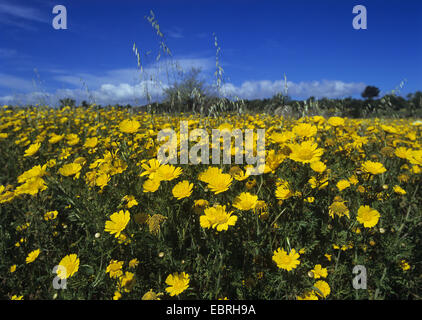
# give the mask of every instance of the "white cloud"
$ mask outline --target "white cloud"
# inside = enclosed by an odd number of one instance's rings
[[[0,97],[0,103],[2,104],[6,104],[11,102],[14,101],[14,97],[10,95],[8,95],[6,96]]]
[[[161,85],[155,81],[145,80],[135,84],[130,84],[126,82],[118,83],[103,83],[96,89],[59,89],[52,93],[33,92],[11,96],[9,95],[0,98],[0,103],[19,104],[42,104],[57,105],[59,100],[63,98],[70,98],[74,99],[79,103],[84,100],[101,105],[114,104],[122,104],[143,105],[147,103],[146,93],[147,90],[153,101],[159,101],[163,96],[163,90],[169,86],[166,84]],[[347,83],[339,80],[323,80],[321,81],[303,82],[295,83],[291,81],[287,82],[288,90],[288,94],[292,97],[302,99],[308,98],[312,96],[319,98],[325,97],[330,98],[340,98],[359,94],[365,89],[365,84],[352,82]],[[237,97],[247,99],[258,99],[269,98],[279,92],[283,92],[284,85],[284,81],[276,81],[263,80],[259,81],[247,81],[238,86],[228,83],[221,88],[227,97]],[[70,84],[72,79],[68,79]]]
[[[117,85],[108,83],[102,84],[97,90],[75,89],[59,89],[52,93],[42,92],[33,92],[10,95],[0,97],[0,103],[5,104],[16,104],[21,105],[34,104],[45,104],[53,106],[57,106],[60,99],[67,98],[75,99],[80,104],[84,99],[90,103],[94,103],[102,105],[115,104],[128,104],[143,105],[147,103],[146,94],[147,90],[153,101],[160,100],[163,94],[163,90],[168,86],[159,87],[154,81],[143,81],[135,85],[131,85],[127,83],[121,83]]]
[[[192,68],[201,68],[205,73],[210,71],[214,65],[214,58],[179,58],[174,60],[166,59],[155,63],[144,68],[142,73],[137,68],[125,68],[109,70],[98,74],[60,72],[54,72],[58,75],[54,76],[55,80],[75,86],[80,87],[85,83],[88,87],[97,88],[104,84],[108,84],[119,85],[123,83],[138,83],[143,80],[153,77],[157,82],[166,83],[170,80],[171,83],[174,79],[171,75],[177,75],[178,70],[188,71]],[[167,79],[167,73],[170,73],[170,79]]]
[[[38,104],[47,103],[53,105],[57,105],[59,99],[67,97],[74,99],[79,103],[84,100],[89,102],[103,105],[108,104],[137,104],[141,105],[147,103],[147,91],[153,102],[162,99],[164,88],[166,88],[177,79],[178,70],[182,70],[187,71],[194,67],[203,69],[204,73],[211,72],[214,65],[213,58],[186,58],[172,59],[165,59],[147,66],[142,74],[137,68],[126,68],[107,70],[101,73],[94,74],[86,73],[77,73],[58,69],[46,70],[52,75],[52,79],[65,84],[65,88],[45,93],[35,92],[31,92],[34,88],[31,81],[0,73],[0,86],[10,90],[11,89],[19,93],[12,96],[9,94],[0,98],[1,103],[18,104]],[[168,70],[170,74],[169,79],[167,76]]]
[[[33,28],[21,22],[24,20],[33,22],[50,23],[51,21],[45,15],[41,13],[41,11],[35,8],[14,3],[12,5],[10,2],[2,1],[4,3],[0,3],[0,23],[12,25],[25,28]]]
[[[194,67],[202,69],[204,76],[208,79],[213,79],[213,73],[215,66],[214,57],[204,58],[191,58],[186,57],[177,59],[164,59],[145,67],[143,74],[137,68],[124,68],[108,70],[95,74],[70,71],[56,69],[48,70],[53,80],[60,82],[63,89],[59,89],[46,93],[34,92],[32,81],[9,75],[0,73],[0,86],[21,94],[11,96],[8,91],[6,96],[0,97],[1,102],[25,104],[47,103],[53,105],[57,105],[59,99],[68,97],[74,99],[79,103],[84,100],[89,102],[103,105],[108,104],[132,104],[141,105],[147,102],[147,91],[153,101],[159,101],[163,96],[164,89],[178,79],[177,70],[187,71]],[[297,99],[305,99],[311,96],[318,98],[340,98],[359,94],[365,89],[365,84],[360,82],[346,82],[338,80],[320,80],[322,81],[287,82],[288,95]],[[284,93],[284,80],[275,81],[267,80],[244,81],[239,86],[229,82],[222,86],[222,93],[227,97],[237,97],[247,99],[257,99],[270,98],[279,92]],[[13,52],[5,50],[4,54],[13,54]],[[170,72],[170,78],[166,75]]]
[[[20,78],[16,76],[11,75],[2,73],[0,73],[0,87],[2,87],[11,90],[20,92],[22,91],[26,91],[33,90],[34,88],[32,81]]]
[[[311,96],[318,98],[326,97],[329,98],[338,98],[356,95],[361,93],[365,89],[365,84],[361,82],[351,82],[347,83],[339,80],[323,80],[321,81],[302,82],[296,83],[291,81],[287,81],[288,95],[297,98],[307,98]],[[284,93],[284,81],[280,80],[277,81],[261,80],[259,81],[245,81],[240,86],[236,86],[231,83],[223,84],[222,89],[223,93],[228,96],[235,96],[246,99],[256,99],[269,98],[278,93],[279,92]]]

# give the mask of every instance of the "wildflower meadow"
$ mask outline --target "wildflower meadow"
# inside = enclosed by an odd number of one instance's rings
[[[422,237],[422,122],[417,120],[310,116],[291,118],[260,113],[225,113],[218,116],[200,116],[194,113],[159,114],[114,107],[15,108],[4,106],[0,112],[0,296],[9,299],[266,299],[420,299],[422,295],[421,241]],[[265,129],[265,162],[262,166],[262,174],[251,174],[252,164],[235,162],[236,144],[229,139],[231,163],[212,164],[210,159],[213,150],[223,151],[223,137],[219,144],[189,139],[189,147],[202,155],[200,163],[161,163],[156,155],[165,142],[156,138],[162,129],[173,129],[177,134],[177,160],[180,156],[180,121],[187,121],[189,130],[202,129],[211,135],[211,130]],[[353,270],[360,265],[361,279]]]

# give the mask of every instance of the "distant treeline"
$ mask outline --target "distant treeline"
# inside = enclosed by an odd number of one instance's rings
[[[407,117],[418,118],[422,117],[422,91],[416,92],[403,97],[392,93],[376,99],[372,98],[360,99],[349,97],[341,99],[334,99],[324,98],[318,99],[311,97],[305,100],[295,100],[283,95],[279,94],[267,99],[239,100],[211,97],[201,97],[201,101],[197,101],[193,98],[186,99],[176,102],[164,101],[160,103],[156,102],[141,106],[126,105],[126,106],[117,105],[117,107],[124,108],[134,108],[132,109],[158,113],[178,113],[182,112],[189,113],[198,113],[206,115],[223,112],[235,112],[266,113],[291,117],[296,117],[317,115],[330,116],[339,116],[352,118],[371,117],[392,117],[403,118]],[[82,104],[88,107],[88,104],[84,103]]]

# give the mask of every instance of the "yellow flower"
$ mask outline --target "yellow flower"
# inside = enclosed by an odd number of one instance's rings
[[[344,216],[344,215],[350,218],[349,215],[349,210],[344,203],[346,201],[337,201],[335,200],[329,207],[329,214],[331,218],[334,218],[334,214],[335,214],[340,217]]]
[[[338,181],[337,185],[336,185],[339,190],[340,191],[341,191],[348,188],[350,186],[350,182],[348,180],[344,179],[343,179],[339,181]]]
[[[308,181],[312,188],[314,189],[318,187],[319,191],[320,190],[324,188],[328,185],[328,177],[324,177],[320,179],[318,179],[315,177],[311,177]]]
[[[238,181],[242,181],[246,180],[249,176],[249,174],[244,172],[242,169],[237,166],[233,166],[235,167],[230,168],[229,174],[236,180]]]
[[[68,134],[66,137],[67,142],[69,146],[71,146],[76,145],[79,141],[79,137],[75,134]]]
[[[237,208],[237,209],[245,211],[250,210],[255,208],[258,202],[258,196],[250,194],[249,192],[243,192],[234,200],[233,207]]]
[[[101,188],[102,189],[107,185],[111,178],[108,174],[104,173],[102,173],[95,177],[95,185]]]
[[[269,216],[268,207],[265,201],[261,200],[258,200],[256,204],[254,209],[253,209],[255,214],[259,215],[263,220],[267,219]]]
[[[297,300],[318,300],[318,298],[316,294],[315,295],[315,291],[311,290],[312,291],[307,291],[302,295],[304,296],[297,296]]]
[[[290,159],[304,164],[307,163],[311,163],[317,161],[319,161],[323,153],[323,149],[322,148],[318,148],[318,144],[311,141],[305,141],[300,144],[294,144],[289,146],[292,151],[289,156]]]
[[[121,232],[125,229],[130,219],[130,215],[129,211],[125,210],[127,211],[120,210],[119,212],[115,212],[110,216],[110,220],[106,221],[105,226],[105,231],[110,233],[111,234],[115,234],[116,239],[117,238],[119,237]]]
[[[56,161],[55,159],[52,159],[48,160],[46,164],[47,166],[47,167],[51,168],[55,166],[56,165]]]
[[[119,300],[122,296],[122,295],[119,291],[115,291],[113,298],[113,300]]]
[[[215,176],[210,178],[210,180],[208,184],[208,188],[216,194],[218,194],[224,192],[228,190],[232,183],[233,177],[229,174],[219,174]]]
[[[398,147],[397,149],[396,147],[395,154],[396,156],[403,159],[409,159],[411,157],[412,149],[411,149],[404,147]]]
[[[36,177],[28,180],[23,184],[19,186],[15,189],[14,195],[28,194],[32,195],[36,195],[39,191],[43,191],[47,189],[47,185],[46,187],[45,182],[42,178]]]
[[[395,134],[393,133],[397,133],[397,129],[394,127],[386,125],[381,125],[381,128],[386,132]]]
[[[300,137],[304,137],[309,138],[316,135],[317,131],[317,127],[308,123],[302,123],[300,124],[295,126],[292,130],[296,135]]]
[[[359,183],[359,181],[355,175],[352,175],[348,180],[351,184],[355,185]]]
[[[119,123],[119,130],[124,133],[133,133],[137,132],[140,127],[140,123],[139,122],[135,120],[126,119]]]
[[[106,269],[106,273],[109,273],[110,278],[118,278],[123,274],[122,269],[122,268],[124,261],[111,260],[109,264]]]
[[[374,175],[379,174],[386,172],[386,168],[384,167],[382,163],[377,162],[373,162],[369,160],[362,164],[362,171],[367,172],[365,173],[370,173]]]
[[[173,196],[179,200],[188,197],[192,194],[193,184],[188,182],[190,181],[184,180],[175,185],[172,191]]]
[[[254,178],[249,178],[248,181],[246,181],[245,185],[246,189],[250,190],[251,189],[256,186],[256,179]]]
[[[29,253],[26,259],[26,264],[33,263],[31,262],[35,261],[40,253],[40,249],[37,249]]]
[[[406,260],[401,260],[400,262],[400,266],[404,272],[405,271],[406,271],[410,269],[410,266]]]
[[[93,137],[91,138],[87,138],[83,146],[85,148],[95,148],[97,146],[98,142],[98,138],[97,137]]]
[[[143,185],[143,192],[151,192],[153,193],[158,190],[158,189],[160,185],[160,180],[156,179],[149,179],[145,181]]]
[[[16,271],[16,266],[17,268],[16,264],[15,264],[11,266],[9,270],[11,274],[12,273]]]
[[[8,191],[4,191],[7,189],[2,185],[0,185],[0,204],[12,201],[15,196],[15,192]]]
[[[120,285],[120,286],[125,292],[129,292],[133,287],[135,283],[135,277],[134,273],[126,271],[125,274],[119,277]]]
[[[31,144],[25,152],[24,157],[32,156],[33,155],[38,152],[39,149],[41,145],[41,143],[33,143],[35,144]]]
[[[328,283],[322,280],[318,280],[314,285],[314,287],[318,289],[318,291],[315,291],[317,295],[321,296],[321,297],[325,298],[329,295],[331,291],[330,287]]]
[[[153,178],[162,181],[170,181],[177,178],[181,175],[183,171],[180,167],[176,167],[172,165],[163,165],[158,168],[156,172],[156,176]]]
[[[156,293],[152,291],[152,289],[149,290],[149,291],[142,296],[141,300],[160,300],[159,296],[163,295],[161,294],[163,293]]]
[[[289,185],[287,181],[283,181],[276,189],[275,194],[276,198],[280,200],[285,200],[293,196],[293,192],[290,190]]]
[[[11,297],[11,300],[23,300],[23,295],[20,296],[14,295]]]
[[[122,234],[119,235],[118,239],[118,243],[120,244],[129,245],[127,244],[131,243],[131,239],[126,236],[126,235],[122,233]]]
[[[49,138],[49,142],[50,144],[54,144],[60,141],[64,138],[65,135],[64,134],[62,135],[58,135],[53,133],[50,139]]]
[[[206,209],[209,205],[209,202],[207,200],[203,199],[199,199],[194,201],[193,209],[195,213],[199,214],[203,214],[205,207]]]
[[[316,172],[321,173],[325,171],[326,170],[326,166],[323,162],[319,161],[315,161],[310,164],[311,169]]]
[[[275,261],[278,267],[283,269],[289,271],[296,268],[300,263],[299,259],[300,255],[300,254],[295,251],[295,249],[292,249],[288,255],[287,253],[284,249],[278,248],[279,249],[275,250],[273,255],[272,260]]]
[[[58,211],[49,211],[44,214],[44,219],[45,221],[52,220],[56,218],[58,214]]]
[[[398,194],[403,195],[407,194],[406,193],[406,191],[399,186],[397,185],[396,184],[393,188],[393,191]]]
[[[272,132],[269,138],[271,139],[269,140],[275,143],[282,144],[283,144],[291,140],[295,137],[295,134],[291,131],[286,131],[281,133],[277,132],[273,131],[275,132]]]
[[[166,288],[166,290],[170,295],[171,296],[177,296],[184,291],[189,287],[189,282],[190,280],[189,275],[184,272],[180,273],[180,274],[176,272],[176,273],[171,274],[166,278],[165,283],[170,286]]]
[[[369,228],[373,227],[378,223],[380,216],[379,212],[376,210],[371,208],[367,205],[359,207],[357,217],[358,222],[362,223],[363,224],[365,228]]]
[[[200,173],[197,179],[203,182],[208,183],[213,180],[214,177],[219,175],[223,173],[222,172],[220,168],[216,167],[208,167],[205,171]]]
[[[311,270],[312,273],[314,278],[317,279],[323,277],[321,278],[326,278],[328,273],[326,268],[321,268],[323,267],[319,264],[318,264],[316,265],[315,265],[314,269]]]
[[[330,117],[327,122],[328,122],[328,124],[334,127],[340,126],[344,126],[345,122],[345,120],[343,118],[339,117]]]
[[[136,265],[137,267],[139,263],[138,259],[135,258],[129,261],[129,268],[136,268]]]
[[[212,207],[204,209],[204,215],[200,216],[200,223],[201,227],[206,228],[212,228],[217,229],[217,231],[227,230],[229,226],[234,226],[237,220],[238,216],[231,216],[232,212],[226,212],[226,206],[217,205],[216,207]]]
[[[407,159],[411,162],[409,163],[416,165],[416,167],[418,166],[422,166],[422,149],[418,150],[412,150],[410,155]]]
[[[146,163],[142,163],[141,166],[145,171],[144,171],[139,175],[141,176],[148,175],[150,179],[153,179],[157,170],[158,170],[161,165],[159,161],[156,159],[151,159]]]
[[[57,276],[62,279],[66,279],[73,276],[78,270],[79,268],[80,261],[76,254],[70,254],[66,256],[59,262],[59,266],[62,266],[57,269]]]
[[[70,176],[75,175],[75,178],[78,178],[80,173],[80,171],[82,168],[82,166],[78,163],[71,163],[61,166],[63,167],[59,169],[59,173],[64,176]]]
[[[316,200],[315,199],[314,197],[308,197],[304,199],[305,202],[312,203]]]
[[[138,205],[138,203],[133,195],[125,195],[127,196],[123,197],[123,200],[127,201],[126,207],[129,208],[133,207],[134,206]]]

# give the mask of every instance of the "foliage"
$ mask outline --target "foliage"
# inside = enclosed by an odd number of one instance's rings
[[[5,107],[0,112],[0,256],[0,294],[4,299],[22,295],[24,299],[137,299],[150,297],[196,299],[296,299],[300,297],[316,297],[322,300],[321,292],[330,293],[324,299],[418,299],[422,296],[421,241],[422,237],[421,144],[421,121],[405,120],[305,117],[297,120],[263,114],[226,113],[216,117],[201,117],[195,114],[159,115],[119,108],[38,108],[16,109]],[[218,165],[222,173],[199,177],[210,165],[175,165],[176,171],[167,167],[156,172],[152,161],[156,158],[159,145],[156,139],[158,131],[165,127],[177,129],[181,120],[188,120],[191,128],[215,129],[222,125],[237,128],[266,128],[266,165],[264,175],[248,176],[248,167],[244,165]],[[211,220],[219,205],[234,217],[225,229],[205,228],[201,220],[205,209]],[[65,290],[53,289],[54,269],[60,262],[73,269]],[[364,264],[368,274],[367,290],[356,290],[352,288],[353,267]],[[375,226],[366,228],[356,217],[361,206],[368,206],[380,214]],[[227,190],[216,194],[205,181],[229,173],[232,177]],[[320,149],[312,155],[326,165],[307,163],[306,147],[316,143]],[[364,170],[373,170],[368,163],[362,166],[368,159],[382,164],[386,172],[369,174]],[[184,179],[194,186],[191,190],[181,186],[175,190],[175,186]],[[348,209],[348,215],[336,215],[341,202]],[[327,277],[316,279],[314,271],[327,269]],[[294,259],[286,264],[283,251]],[[159,187],[154,191],[155,180]],[[148,193],[146,181],[150,181]]]

